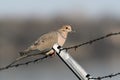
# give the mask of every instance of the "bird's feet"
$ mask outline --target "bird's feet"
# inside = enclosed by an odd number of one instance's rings
[[[49,56],[54,57],[56,54],[56,52],[52,52],[54,53],[49,54]]]

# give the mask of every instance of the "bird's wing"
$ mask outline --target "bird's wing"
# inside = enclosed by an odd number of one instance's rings
[[[36,46],[38,50],[42,51],[47,49],[51,49],[52,48],[54,44],[58,42],[58,37],[57,32],[53,31],[55,32],[51,32],[43,35],[34,43],[34,46]]]

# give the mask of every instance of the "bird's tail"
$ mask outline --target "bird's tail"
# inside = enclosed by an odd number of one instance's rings
[[[21,52],[19,52],[20,56],[22,56],[27,54],[31,52],[32,51],[36,50],[38,48],[34,45],[32,45],[25,50]]]

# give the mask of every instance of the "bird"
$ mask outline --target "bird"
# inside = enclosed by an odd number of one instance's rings
[[[73,31],[71,25],[62,25],[64,26],[60,26],[62,27],[57,30],[49,32],[45,34],[44,34],[40,37],[29,47],[23,51],[18,53],[21,55],[19,56],[27,55],[27,54],[32,52],[33,51],[38,50],[42,52],[43,51],[50,49],[50,51],[46,53],[42,54],[45,55],[51,55],[55,54],[55,51],[52,49],[53,45],[57,43],[58,45],[62,47],[66,41],[67,37],[68,37],[68,33]]]

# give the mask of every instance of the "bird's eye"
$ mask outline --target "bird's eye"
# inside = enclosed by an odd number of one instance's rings
[[[68,29],[68,27],[65,28]]]

